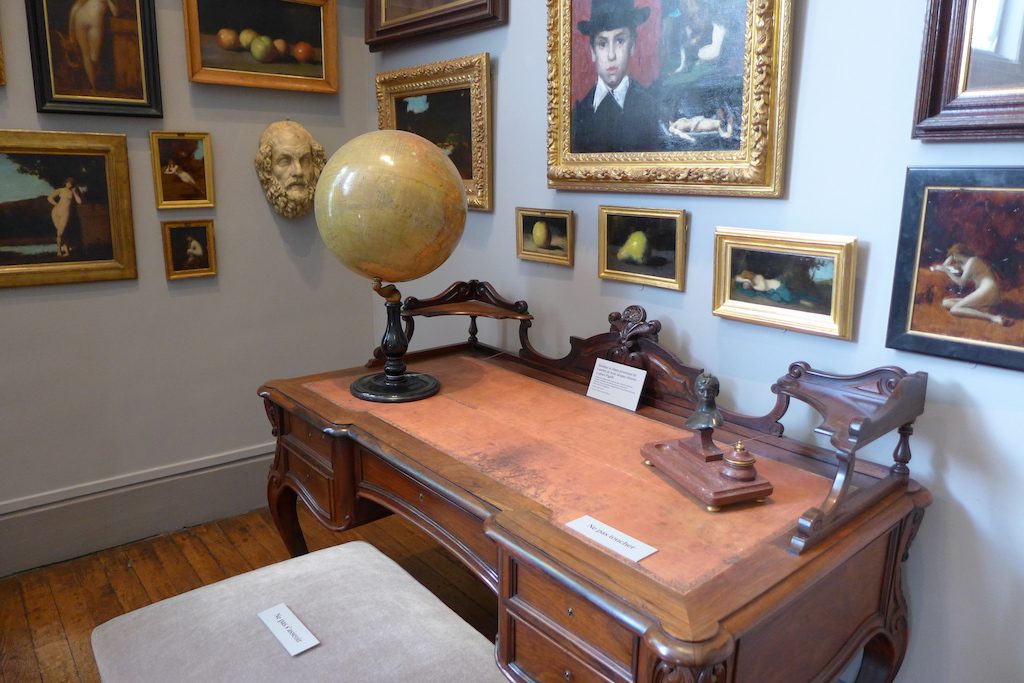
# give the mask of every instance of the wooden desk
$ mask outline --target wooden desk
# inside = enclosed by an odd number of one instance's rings
[[[449,549],[499,596],[498,664],[512,680],[758,683],[833,680],[861,648],[867,648],[859,681],[885,681],[894,678],[907,646],[907,607],[902,590],[901,564],[931,496],[909,478],[799,555],[789,547],[795,519],[829,493],[835,467],[810,457],[806,446],[735,424],[715,431],[716,439],[729,444],[742,437],[775,487],[771,500],[711,513],[641,463],[641,444],[685,435],[683,417],[648,405],[635,414],[585,398],[583,384],[531,366],[510,354],[489,355],[478,343],[410,359],[410,366],[438,377],[442,392],[427,400],[403,404],[366,403],[351,396],[348,386],[365,368],[270,382],[259,389],[279,443],[268,483],[269,508],[292,555],[307,552],[294,509],[299,498],[327,528],[341,530],[395,511],[412,521]],[[640,563],[627,561],[566,528],[565,523],[586,513],[659,549]],[[858,462],[851,486],[862,491],[892,475],[885,467]]]

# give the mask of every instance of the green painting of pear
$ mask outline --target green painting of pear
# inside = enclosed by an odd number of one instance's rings
[[[634,231],[629,236],[617,253],[618,260],[625,263],[631,263],[642,265],[646,264],[650,254],[650,247],[648,239],[646,235],[643,231]]]
[[[532,238],[536,247],[541,248],[550,248],[551,242],[551,232],[545,221],[540,220],[535,222],[532,229]]]

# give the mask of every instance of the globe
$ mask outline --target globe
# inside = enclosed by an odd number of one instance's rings
[[[344,265],[358,274],[388,282],[402,282],[425,276],[445,262],[457,245],[463,233],[467,209],[464,185],[457,168],[435,144],[415,134],[396,130],[380,130],[358,136],[339,148],[329,159],[321,174],[315,193],[315,216],[322,240]]]

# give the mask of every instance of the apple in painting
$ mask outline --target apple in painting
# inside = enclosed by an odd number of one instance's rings
[[[310,61],[313,56],[313,47],[308,42],[302,41],[298,41],[292,46],[291,55],[298,63],[305,63]]]
[[[625,263],[634,263],[640,265],[646,264],[650,254],[650,247],[648,239],[644,232],[639,230],[631,233],[617,253],[618,260]]]
[[[258,36],[252,40],[250,47],[250,52],[258,61],[266,63],[278,60],[279,54],[272,41],[268,36]]]
[[[246,50],[250,49],[251,43],[259,34],[254,29],[246,28],[239,33],[239,40],[241,48]]]
[[[218,43],[223,49],[235,51],[241,49],[241,44],[238,32],[230,28],[222,28],[217,33],[217,39]]]
[[[287,40],[279,38],[273,40],[273,44],[279,55],[283,56],[289,54],[288,45]]]
[[[547,221],[539,220],[534,223],[532,230],[532,238],[536,247],[546,249],[550,247],[551,241],[551,232],[546,222]]]

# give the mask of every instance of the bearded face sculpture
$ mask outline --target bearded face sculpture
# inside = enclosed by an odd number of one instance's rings
[[[306,214],[312,209],[316,185],[326,161],[325,149],[315,140],[306,128],[296,122],[285,120],[271,123],[260,136],[258,151],[255,160],[255,168],[268,202],[275,212],[287,218],[295,218]]]

